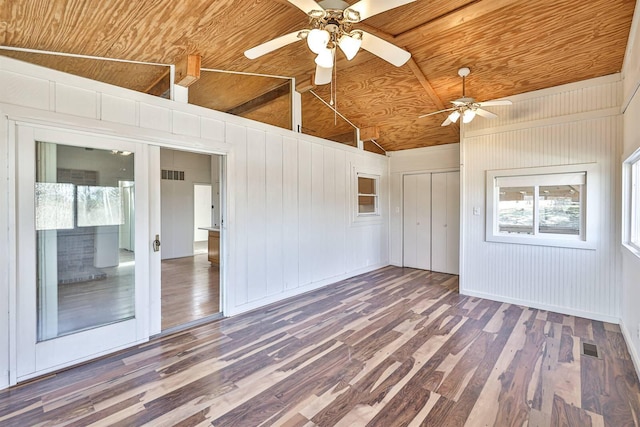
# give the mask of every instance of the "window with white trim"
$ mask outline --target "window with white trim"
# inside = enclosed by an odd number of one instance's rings
[[[378,176],[357,173],[357,204],[358,208],[357,212],[358,216],[368,216],[379,215],[378,201],[379,193],[378,195],[379,180]]]
[[[588,247],[593,245],[587,242],[587,178],[592,165],[573,165],[563,172],[563,167],[545,167],[528,169],[497,171],[487,171],[487,228],[486,241],[568,247]]]
[[[624,165],[625,183],[626,190],[624,203],[625,219],[625,224],[624,241],[625,245],[640,256],[640,151],[638,151],[627,160]]]

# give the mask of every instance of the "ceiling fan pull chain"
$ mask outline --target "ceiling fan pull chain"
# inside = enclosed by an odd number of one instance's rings
[[[334,126],[337,126],[337,61],[335,53],[333,58],[334,62],[333,71],[334,75],[331,83],[332,99],[332,106],[334,106]]]

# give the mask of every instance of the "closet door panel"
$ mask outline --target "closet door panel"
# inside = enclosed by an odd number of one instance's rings
[[[416,255],[417,263],[416,268],[424,269],[428,270],[431,269],[431,249],[432,245],[431,240],[431,196],[431,174],[421,174],[417,176],[417,193],[416,216],[417,229],[416,230],[416,237],[417,241],[416,245],[417,251]]]
[[[460,173],[456,171],[447,173],[447,255],[446,272],[452,274],[459,274],[459,253],[460,231]]]
[[[447,173],[433,173],[432,178],[432,270],[442,272],[447,272],[447,257],[448,251],[447,226]]]
[[[432,270],[452,274],[458,274],[459,270],[459,172],[436,173],[432,174]]]
[[[430,269],[431,263],[431,174],[421,174],[419,175],[404,175],[403,190],[403,265],[409,267],[424,269]]]
[[[403,182],[403,266],[411,267],[415,267],[417,263],[416,258],[417,251],[416,244],[417,241],[416,236],[416,185],[417,181],[415,175],[405,175]]]

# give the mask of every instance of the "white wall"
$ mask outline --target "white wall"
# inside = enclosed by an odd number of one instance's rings
[[[624,147],[621,162],[634,152],[640,149],[640,63],[640,8],[637,4],[629,40],[623,70],[624,102],[623,106],[624,116]],[[637,371],[640,377],[640,311],[637,306],[640,299],[640,258],[623,247],[622,252],[622,270],[621,274],[622,288],[622,303],[621,326],[624,334]]]
[[[15,288],[15,246],[18,238],[12,217],[15,213],[15,194],[5,178],[14,183],[14,166],[7,161],[13,141],[9,136],[7,119],[35,123],[82,132],[112,135],[161,146],[213,153],[227,154],[227,213],[223,230],[225,263],[223,295],[225,314],[232,315],[329,284],[388,264],[388,214],[384,208],[381,217],[373,221],[352,221],[356,200],[354,185],[356,171],[378,174],[381,180],[380,206],[389,206],[387,158],[343,145],[187,104],[182,104],[0,57],[0,157],[7,168],[0,168],[0,207],[0,220],[10,227],[0,227],[0,313],[0,367],[0,388],[7,385],[10,318],[5,315],[12,308],[10,290]],[[152,194],[158,186],[150,183]]]
[[[162,170],[185,171],[184,180],[161,180],[162,225],[161,230],[161,247],[162,259],[180,258],[193,255],[194,230],[194,184],[211,184],[212,180],[211,173],[211,155],[174,150],[160,149],[160,166]]]
[[[403,204],[402,193],[403,175],[408,174],[458,170],[460,165],[459,144],[449,144],[445,145],[392,152],[389,152],[390,188],[390,265],[402,266],[402,255],[403,251],[402,232]]]
[[[9,345],[9,329],[14,320],[10,320],[10,301],[15,301],[15,293],[10,290],[9,284],[15,281],[15,252],[10,245],[10,241],[15,241],[15,199],[9,193],[8,183],[9,175],[13,176],[15,169],[13,165],[9,163],[9,147],[7,138],[2,136],[8,135],[8,124],[6,120],[0,119],[0,224],[4,225],[0,227],[0,260],[7,260],[0,263],[0,389],[7,387],[9,383],[9,355],[15,345]],[[12,344],[16,343],[14,338]]]
[[[619,191],[619,157],[622,141],[622,119],[620,112],[622,97],[622,81],[618,74],[511,97],[514,106],[492,108],[500,117],[494,120],[476,119],[464,129],[461,145],[462,201],[462,228],[461,293],[478,296],[618,323],[620,313],[621,288],[619,280],[619,209],[617,203]],[[595,250],[575,249],[490,242],[485,242],[485,177],[488,170],[577,164],[596,162],[598,170],[597,211],[586,213],[597,217],[599,234]],[[473,208],[478,208],[481,215],[473,215]]]

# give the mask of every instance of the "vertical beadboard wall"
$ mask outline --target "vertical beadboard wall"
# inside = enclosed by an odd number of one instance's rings
[[[228,281],[228,295],[232,314],[327,284],[348,276],[388,264],[388,179],[386,158],[336,147],[332,144],[319,144],[288,136],[271,134],[263,131],[230,124],[227,128],[227,139],[234,147],[235,169],[231,178],[236,184],[232,197],[235,214],[232,265]],[[381,176],[380,195],[381,217],[376,221],[365,223],[353,223],[355,204],[355,175],[359,171]]]
[[[512,97],[514,105],[492,109],[500,116],[494,120],[477,119],[464,128],[461,145],[462,199],[462,230],[461,289],[462,293],[598,319],[619,322],[621,287],[619,281],[619,209],[616,202],[620,190],[618,161],[622,142],[622,118],[620,114],[622,87],[620,75],[612,75]],[[598,201],[599,233],[596,250],[575,249],[490,242],[485,241],[485,214],[486,174],[488,170],[577,164],[596,162],[599,175]],[[482,215],[473,215],[474,208],[478,208]]]
[[[0,223],[10,225],[0,228],[0,241],[9,242],[16,229],[10,218],[15,209],[7,182],[12,180],[12,165],[7,163],[11,146],[7,118],[78,131],[118,137],[169,148],[211,152],[227,155],[226,278],[224,293],[226,314],[232,315],[323,286],[388,264],[388,158],[347,146],[191,105],[179,103],[74,76],[0,56],[0,154],[5,167],[0,171]],[[357,171],[379,175],[381,216],[377,220],[364,222],[354,221],[357,193],[355,186]],[[11,312],[7,297],[15,263],[15,249],[4,243],[0,246],[0,313]],[[11,318],[0,315],[0,348],[8,348]],[[8,363],[6,351],[0,351],[0,388],[6,386]]]
[[[640,14],[640,4],[637,3],[629,38],[623,71],[624,102],[623,106],[624,116],[624,147],[621,162],[640,149]],[[640,377],[640,311],[637,305],[640,300],[640,256],[623,247],[622,252],[622,270],[621,274],[622,288],[622,311],[621,328],[624,334],[637,371]]]
[[[389,157],[390,185],[390,210],[389,219],[390,223],[389,250],[389,261],[391,265],[402,266],[403,262],[403,176],[407,174],[458,170],[460,165],[460,144],[448,144],[446,145],[405,150],[388,153]]]

